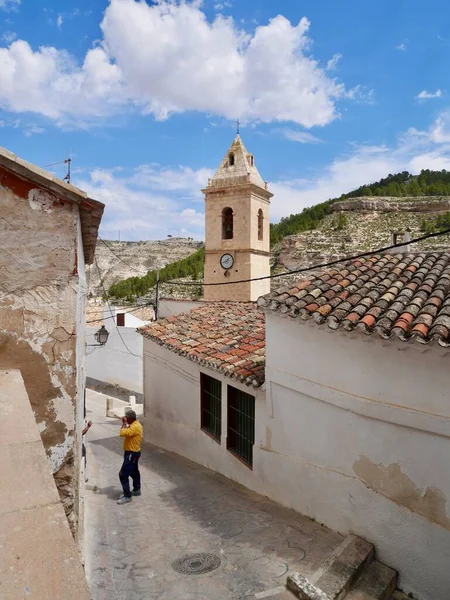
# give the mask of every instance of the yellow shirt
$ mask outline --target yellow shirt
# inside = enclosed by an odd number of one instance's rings
[[[121,428],[120,432],[120,436],[124,438],[123,447],[124,451],[140,452],[141,448],[141,443],[143,435],[143,428],[141,424],[136,420],[127,428]]]

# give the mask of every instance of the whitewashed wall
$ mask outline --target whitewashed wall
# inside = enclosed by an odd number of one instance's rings
[[[450,592],[450,467],[450,448],[449,349],[375,339],[358,333],[347,334],[273,315],[267,315],[267,351],[266,392],[256,391],[256,424],[253,471],[249,469],[226,450],[226,384],[233,382],[169,351],[145,338],[144,345],[145,436],[150,442],[185,456],[344,534],[354,533],[374,542],[380,560],[399,570],[401,587],[422,600],[448,600]],[[220,445],[200,430],[200,371],[222,381],[222,441]],[[246,386],[236,386],[250,393]]]
[[[184,300],[166,299],[162,298],[159,302],[158,313],[159,311],[158,318],[165,318],[183,313],[188,312],[194,308],[205,305],[203,301],[190,301]]]
[[[267,363],[266,376],[268,416],[266,422],[262,478],[266,483],[266,494],[344,534],[353,532],[375,543],[380,560],[400,570],[400,587],[424,600],[448,600],[450,593],[450,389],[449,350],[415,343],[405,344],[394,340],[384,341],[355,332],[349,334],[275,315],[267,315]]]
[[[171,450],[248,487],[253,487],[248,483],[257,484],[259,478],[251,477],[252,471],[226,449],[227,413],[227,383],[247,393],[255,395],[255,413],[257,428],[255,437],[253,473],[258,472],[260,463],[259,446],[262,440],[263,430],[260,426],[264,421],[265,405],[265,396],[263,392],[241,385],[210,370],[201,368],[194,363],[183,358],[144,338],[144,359],[145,363],[144,380],[144,434],[146,440],[160,447]],[[222,437],[221,445],[201,430],[200,411],[200,371],[222,381]]]
[[[94,336],[99,327],[87,326],[87,345],[86,370],[88,387],[119,398],[126,400],[130,394],[136,395],[138,402],[142,401],[143,381],[142,336],[136,332],[135,328],[119,327],[120,335],[112,319],[108,319],[103,322],[110,334],[106,345],[102,347],[92,346],[96,341]],[[127,347],[123,345],[122,337]]]

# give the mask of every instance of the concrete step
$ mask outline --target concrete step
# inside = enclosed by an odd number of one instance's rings
[[[374,548],[372,544],[354,535],[349,535],[332,554],[324,564],[309,580],[298,574],[293,574],[288,577],[287,587],[298,598],[305,600],[342,600],[350,589],[353,583],[367,566],[372,562],[374,555]]]
[[[377,561],[373,561],[363,572],[359,578],[354,584],[344,600],[391,600],[397,584],[397,572],[381,563]]]

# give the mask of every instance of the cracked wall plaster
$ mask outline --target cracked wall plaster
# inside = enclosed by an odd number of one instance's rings
[[[33,187],[29,183],[0,169],[0,368],[16,368],[21,371],[49,461],[70,523],[75,523],[74,500],[77,493],[77,473],[73,455],[75,440],[77,387],[76,336],[77,295],[79,284],[76,265],[78,236],[77,226],[78,208],[72,204],[62,203],[54,195]]]

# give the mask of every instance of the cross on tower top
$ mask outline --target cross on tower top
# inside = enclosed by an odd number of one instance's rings
[[[240,132],[240,121],[238,118],[235,123],[236,123],[236,132],[238,136]]]

